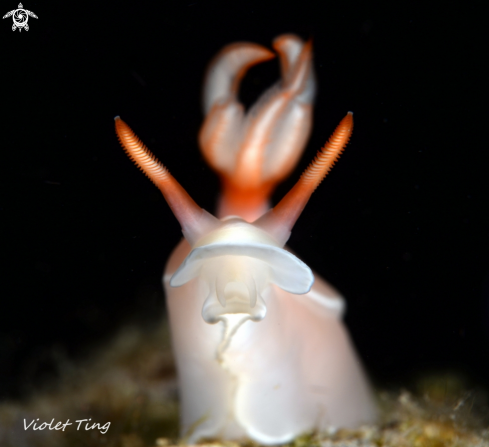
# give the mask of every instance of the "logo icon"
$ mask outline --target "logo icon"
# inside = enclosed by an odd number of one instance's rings
[[[13,22],[12,31],[14,31],[18,28],[20,33],[24,28],[27,32],[29,30],[28,21],[29,16],[37,19],[39,17],[32,12],[23,8],[23,6],[20,2],[17,9],[9,12],[3,16],[3,20],[4,19],[11,16],[13,17]]]

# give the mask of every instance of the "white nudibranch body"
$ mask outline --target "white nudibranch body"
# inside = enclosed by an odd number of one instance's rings
[[[344,307],[343,299],[319,277],[315,281],[312,272],[302,261],[278,245],[270,235],[237,218],[223,222],[228,224],[205,237],[192,249],[185,240],[176,248],[167,266],[164,281],[180,384],[182,434],[190,444],[204,438],[239,439],[250,438],[264,444],[283,443],[312,430],[328,430],[334,427],[353,427],[372,420],[375,412],[369,388],[348,336],[340,320]]]
[[[303,149],[309,135],[315,82],[312,67],[312,46],[292,34],[276,38],[273,45],[281,60],[282,81],[270,89],[246,115],[236,96],[240,79],[250,65],[272,58],[274,53],[258,45],[246,43],[231,44],[218,54],[209,68],[204,91],[205,121],[199,136],[205,158],[222,178],[222,190],[218,205],[218,218],[201,209],[120,118],[116,117],[116,132],[127,154],[159,188],[181,226],[184,238],[171,255],[163,277],[180,389],[181,435],[190,444],[206,438],[241,440],[251,439],[262,444],[285,444],[303,433],[358,426],[376,420],[376,410],[368,382],[341,319],[345,307],[343,297],[284,247],[295,223],[311,195],[336,161],[349,140],[353,127],[353,114],[348,113],[329,140],[292,189],[276,206],[270,209],[269,200],[273,187],[291,171]]]

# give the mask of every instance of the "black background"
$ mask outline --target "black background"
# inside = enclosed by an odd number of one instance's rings
[[[349,306],[346,321],[367,368],[379,385],[402,384],[417,372],[459,370],[476,382],[484,383],[489,373],[489,221],[487,207],[487,156],[485,102],[487,52],[482,2],[428,2],[422,7],[406,2],[287,2],[271,1],[221,2],[192,0],[176,2],[43,2],[26,0],[23,5],[40,17],[29,19],[30,31],[11,31],[11,18],[0,21],[1,67],[1,234],[0,397],[17,396],[39,386],[46,377],[56,377],[56,359],[59,354],[78,359],[126,324],[155,325],[164,313],[164,299],[160,284],[164,263],[181,236],[178,225],[156,188],[132,165],[119,146],[114,133],[113,117],[120,114],[203,208],[213,211],[219,183],[199,154],[196,137],[203,118],[200,106],[201,85],[206,64],[224,44],[245,40],[268,46],[276,35],[290,32],[313,39],[318,86],[313,133],[302,161],[290,179],[277,189],[275,201],[287,191],[348,110],[354,111],[355,127],[352,142],[326,181],[313,196],[288,241],[301,258],[343,293]],[[252,69],[243,82],[241,99],[248,105],[279,76],[275,60]],[[2,2],[3,14],[16,7],[17,0]]]

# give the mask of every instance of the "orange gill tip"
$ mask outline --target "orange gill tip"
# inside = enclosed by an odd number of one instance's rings
[[[124,150],[128,156],[135,164],[160,190],[171,209],[181,226],[185,237],[191,245],[199,239],[211,229],[219,224],[218,220],[198,206],[185,190],[169,172],[167,168],[159,161],[130,128],[119,116],[115,116],[115,129],[119,140]]]
[[[291,92],[297,93],[303,90],[305,87],[311,71],[312,69],[311,61],[312,57],[312,40],[308,40],[304,45],[299,55],[294,67],[290,72],[286,79],[286,83],[285,87]]]
[[[288,56],[281,59],[280,64],[296,60],[301,52],[305,50],[306,53],[311,52],[313,45],[313,40],[311,36],[305,43],[301,38],[294,34],[284,34],[275,38],[272,43],[272,46],[277,53],[282,56]],[[287,72],[287,65],[282,65],[282,68],[286,69]]]
[[[279,243],[285,244],[294,225],[312,194],[329,172],[336,162],[344,150],[350,139],[353,129],[353,113],[349,111],[339,124],[330,138],[323,148],[319,150],[316,156],[303,173],[298,181],[294,186],[275,207],[270,210],[264,215],[254,222],[256,225],[264,229],[274,236]]]
[[[290,70],[291,63],[298,55],[303,44],[302,40],[298,36],[291,34],[285,34],[277,37],[273,40],[272,45],[273,49],[279,54],[281,70],[281,75],[284,79]]]
[[[284,84],[283,87],[292,92],[298,92],[302,90],[306,84],[307,80],[312,69],[311,63],[313,46],[311,37],[304,43],[298,36],[287,34],[278,37],[274,40],[272,45],[275,50],[280,56],[281,71]]]

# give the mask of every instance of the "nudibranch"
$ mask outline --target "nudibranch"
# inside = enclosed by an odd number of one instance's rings
[[[326,144],[286,196],[270,210],[269,199],[275,185],[290,173],[303,150],[310,132],[315,81],[312,66],[312,46],[293,35],[283,35],[274,40],[274,48],[280,57],[282,76],[280,83],[271,87],[247,113],[236,97],[240,81],[249,66],[274,57],[271,51],[252,43],[237,43],[224,48],[211,63],[204,86],[204,109],[206,116],[199,138],[204,157],[222,178],[222,190],[216,217],[199,207],[183,188],[119,117],[115,119],[116,132],[126,153],[160,190],[181,226],[184,238],[171,255],[163,277],[180,386],[182,436],[190,443],[206,438],[233,439],[251,439],[263,444],[284,443],[303,433],[355,426],[375,420],[376,411],[369,385],[341,319],[345,303],[338,293],[285,247],[291,231],[311,195],[332,167],[348,142],[353,128],[353,116],[348,112]]]

